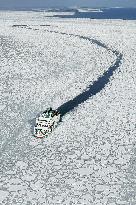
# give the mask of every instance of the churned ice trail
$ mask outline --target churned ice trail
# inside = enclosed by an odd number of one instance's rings
[[[107,50],[107,51],[111,51],[117,57],[115,63],[109,67],[107,71],[104,72],[102,76],[97,79],[93,84],[89,85],[85,91],[74,98],[75,99],[70,100],[59,107],[57,109],[61,114],[62,117],[66,114],[71,111],[79,105],[87,100],[94,95],[95,95],[101,91],[106,85],[109,81],[115,70],[119,68],[123,55],[118,51],[110,48],[102,42],[95,39],[80,35],[76,35],[63,32],[61,32],[53,30],[49,30],[45,29],[44,31],[51,33],[55,33],[63,35],[71,36],[80,38],[81,39],[86,40],[103,48]],[[38,28],[32,28],[25,25],[25,26],[26,29],[39,30]],[[24,28],[24,27],[22,27],[20,24],[21,28]]]
[[[63,35],[78,37],[78,38],[90,41],[91,43],[96,44],[101,47],[106,49],[107,51],[111,51],[117,57],[115,63],[109,67],[107,71],[103,73],[104,74],[100,77],[92,84],[87,87],[86,91],[85,91],[74,98],[75,99],[70,100],[59,107],[57,109],[61,114],[62,117],[66,114],[71,111],[75,108],[82,103],[83,103],[87,100],[92,96],[95,95],[101,91],[106,85],[109,81],[111,76],[113,75],[114,71],[118,69],[121,63],[123,55],[119,51],[115,50],[114,50],[110,48],[106,45],[100,41],[84,36],[80,35],[76,35],[63,32],[59,32],[54,30],[53,31],[45,29],[47,30],[43,30],[50,33],[57,33]],[[38,30],[40,29],[34,29],[30,27],[28,27],[28,29]]]

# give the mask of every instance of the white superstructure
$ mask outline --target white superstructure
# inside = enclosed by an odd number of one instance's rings
[[[54,128],[56,127],[60,120],[60,113],[58,111],[54,110],[51,109],[53,108],[50,108],[48,109],[44,112],[37,118],[36,119],[36,124],[34,128],[34,136],[38,138],[40,138],[47,137],[49,133],[51,133]]]

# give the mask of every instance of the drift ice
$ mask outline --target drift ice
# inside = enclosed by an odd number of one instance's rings
[[[36,118],[36,124],[34,128],[34,136],[38,138],[40,138],[47,137],[53,130],[58,124],[60,121],[60,113],[58,111],[54,110],[51,109],[53,108],[48,108],[47,110],[43,112],[40,116]]]

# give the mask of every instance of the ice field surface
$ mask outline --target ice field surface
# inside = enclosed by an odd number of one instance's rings
[[[0,11],[0,18],[0,128],[1,132],[0,137],[0,204],[5,205],[13,204],[34,205],[49,205],[64,204],[69,205],[73,204],[92,205],[132,205],[136,204],[136,188],[135,184],[136,176],[136,148],[135,144],[136,130],[136,61],[136,21],[110,20],[68,19],[64,19],[47,17],[46,12],[8,12]],[[60,124],[47,139],[40,140],[33,137],[33,132],[34,120],[38,114],[50,106],[56,109],[87,90],[92,85],[116,62],[117,57],[113,51],[118,51],[122,56],[120,64],[110,77],[108,83],[100,91],[93,95],[70,111],[64,115]],[[95,40],[95,42],[87,40],[86,38]]]

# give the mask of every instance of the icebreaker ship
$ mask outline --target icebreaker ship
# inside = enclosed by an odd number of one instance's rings
[[[60,121],[60,117],[61,119],[60,113],[56,110],[51,109],[53,108],[48,108],[47,110],[43,112],[40,116],[36,118],[36,124],[34,128],[34,136],[38,138],[40,138],[47,137],[53,130],[58,124]]]

